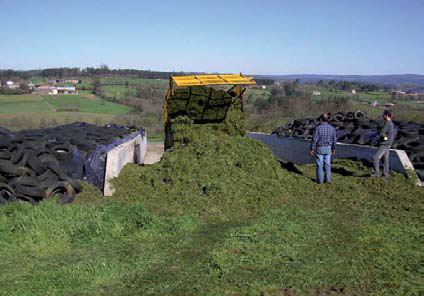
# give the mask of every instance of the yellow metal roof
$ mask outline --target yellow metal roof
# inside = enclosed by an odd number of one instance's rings
[[[203,75],[181,76],[172,76],[172,80],[174,81],[177,86],[183,86],[206,85],[228,85],[249,84],[256,84],[252,77],[246,77],[241,74],[224,74],[220,75],[208,74]]]

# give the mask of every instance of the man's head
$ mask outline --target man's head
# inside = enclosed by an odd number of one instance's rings
[[[328,122],[328,113],[325,113],[320,116],[320,121],[324,123],[324,122]]]
[[[384,120],[391,120],[392,115],[390,110],[386,110],[383,112],[383,116]]]

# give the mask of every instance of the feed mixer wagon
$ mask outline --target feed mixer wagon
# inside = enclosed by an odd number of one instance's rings
[[[163,104],[163,119],[165,127],[165,151],[173,147],[172,127],[172,120],[179,116],[188,116],[195,124],[212,123],[217,123],[222,122],[226,118],[228,111],[231,106],[239,108],[242,113],[244,112],[243,94],[246,90],[245,85],[257,84],[251,77],[247,77],[241,74],[225,74],[217,75],[213,74],[182,76],[171,76],[169,82],[169,87],[166,92]]]

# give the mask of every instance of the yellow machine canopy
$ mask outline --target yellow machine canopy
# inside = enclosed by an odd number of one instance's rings
[[[222,74],[218,75],[212,74],[199,75],[183,76],[172,76],[171,78],[174,83],[178,86],[186,86],[209,85],[241,85],[256,84],[252,77],[244,77],[241,73],[239,74]]]

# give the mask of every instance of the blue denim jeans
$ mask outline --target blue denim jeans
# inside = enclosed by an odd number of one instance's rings
[[[325,181],[326,183],[330,183],[331,179],[331,146],[321,146],[323,147],[318,147],[316,151],[315,150],[317,168],[316,166],[317,183],[322,184],[323,182],[323,165],[325,169]]]

